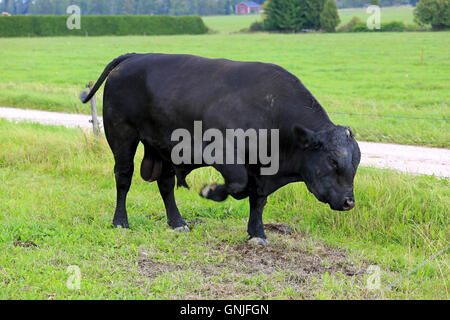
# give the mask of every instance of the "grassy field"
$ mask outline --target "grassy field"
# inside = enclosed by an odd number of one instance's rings
[[[104,140],[98,140],[78,130],[27,124],[13,124],[0,119],[0,299],[23,298],[41,299],[128,298],[222,298],[271,298],[280,299],[381,298],[448,299],[448,253],[440,256],[406,278],[400,277],[434,253],[448,245],[449,180],[430,177],[418,177],[365,168],[359,171],[355,183],[357,206],[353,211],[342,213],[331,211],[327,205],[321,204],[300,184],[289,185],[271,196],[265,211],[265,223],[283,223],[295,229],[295,233],[284,235],[268,231],[271,244],[268,248],[253,248],[246,241],[247,201],[228,200],[222,203],[214,203],[200,198],[196,193],[204,183],[219,180],[218,175],[207,169],[195,172],[188,179],[192,190],[178,189],[176,193],[180,210],[191,226],[192,233],[178,234],[167,228],[164,208],[155,184],[144,183],[136,174],[129,196],[128,207],[131,230],[113,229],[110,225],[114,208],[115,191],[112,156]],[[381,290],[369,291],[366,286],[369,275],[366,271],[370,264],[381,268]],[[71,290],[65,285],[70,275],[67,271],[68,266],[79,266],[81,273],[81,290]],[[143,152],[140,147],[136,159],[137,172]],[[399,280],[392,290],[387,290],[388,283]]]
[[[229,33],[238,32],[249,27],[253,22],[260,21],[261,19],[260,15],[252,14],[250,15],[243,15],[221,16],[206,16],[202,18],[207,27],[213,32],[224,33]]]
[[[261,17],[258,15],[236,15],[232,16],[211,16],[203,17],[203,19],[212,32],[229,33],[238,32],[249,27],[254,21],[261,21]],[[415,24],[413,20],[413,7],[407,6],[402,7],[381,7],[381,22],[384,23],[392,21],[401,21],[407,24]],[[340,9],[339,13],[341,21],[340,25],[347,24],[354,15],[364,21],[371,15],[366,12],[366,8],[352,8],[350,9]]]
[[[409,6],[402,7],[381,7],[381,23],[385,23],[393,21],[401,21],[406,24],[415,24],[414,20],[413,12],[414,8]],[[353,8],[351,9],[343,9],[339,10],[339,13],[341,21],[341,25],[348,23],[353,16],[359,17],[362,21],[366,21],[372,13],[368,14],[366,11],[366,8]]]
[[[360,168],[355,181],[356,208],[349,212],[335,212],[317,201],[302,184],[290,184],[270,196],[264,215],[270,247],[257,249],[247,243],[248,202],[230,199],[218,204],[200,198],[197,193],[205,183],[220,182],[220,175],[211,169],[197,170],[187,178],[192,190],[180,189],[176,191],[177,203],[192,232],[188,234],[175,233],[167,225],[163,206],[156,184],[145,183],[138,174],[143,151],[140,145],[135,163],[135,174],[128,199],[130,230],[114,229],[111,224],[115,203],[115,187],[112,155],[105,141],[80,130],[24,123],[16,124],[0,120],[0,299],[196,299],[200,298],[229,299],[449,299],[449,252],[443,254],[407,277],[402,277],[449,243],[450,184],[448,179],[400,174],[392,171]],[[89,80],[96,80],[108,62],[126,52],[190,53],[208,57],[277,63],[298,76],[321,102],[334,122],[351,126],[358,139],[363,140],[450,147],[450,126],[448,120],[450,95],[448,76],[450,71],[449,32],[351,34],[228,34],[248,26],[257,16],[205,17],[206,24],[219,33],[197,36],[0,39],[0,105],[75,113],[89,113],[89,106],[80,104],[77,96]],[[410,24],[410,9],[383,8],[382,19],[400,20]],[[68,266],[77,266],[81,272],[81,286],[78,291],[67,288]],[[381,269],[381,289],[370,291],[366,282],[373,277],[368,270],[373,264]],[[364,17],[364,10],[340,10],[343,23],[354,15]],[[286,235],[277,231],[278,222],[294,231]]]
[[[269,62],[279,64],[300,78],[319,100],[335,122],[351,126],[354,130],[358,139],[444,147],[450,147],[449,103],[450,95],[448,76],[450,72],[449,48],[450,44],[449,32],[411,32],[407,33],[349,34],[240,34],[226,35],[220,34],[196,36],[66,38],[0,39],[0,105],[77,113],[89,113],[89,106],[80,104],[78,94],[89,80],[96,80],[108,62],[126,52],[190,53],[213,58],[223,57],[236,60]]]

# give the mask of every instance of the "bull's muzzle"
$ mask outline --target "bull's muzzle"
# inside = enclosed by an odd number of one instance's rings
[[[343,202],[342,208],[345,212],[346,211],[353,209],[355,206],[355,199],[351,197],[348,197],[344,199],[344,204]]]

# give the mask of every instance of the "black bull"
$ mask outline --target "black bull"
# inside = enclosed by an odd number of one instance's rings
[[[206,186],[201,192],[202,197],[222,202],[229,195],[237,199],[248,197],[250,202],[249,237],[262,245],[266,243],[262,215],[268,196],[281,187],[292,182],[303,181],[318,200],[328,203],[333,210],[349,210],[354,207],[353,182],[360,159],[360,150],[349,128],[333,124],[320,104],[296,77],[277,65],[254,62],[240,62],[221,59],[210,59],[189,55],[151,54],[126,54],[112,61],[106,68],[89,94],[83,93],[81,98],[84,103],[90,100],[107,77],[104,92],[103,112],[105,133],[115,159],[115,173],[117,193],[117,203],[113,225],[128,228],[126,197],[130,187],[134,169],[133,161],[138,144],[142,142],[145,150],[141,168],[141,177],[147,181],[156,181],[166,208],[169,226],[178,230],[188,230],[176,205],[174,196],[175,176],[179,186],[186,186],[185,177],[194,169],[208,164],[188,163],[175,164],[171,157],[171,151],[176,142],[171,139],[173,131],[182,127],[193,135],[194,121],[201,121],[204,130],[214,128],[224,133],[226,129],[279,129],[279,171],[272,175],[260,175],[261,164],[212,164],[224,177],[225,184]]]

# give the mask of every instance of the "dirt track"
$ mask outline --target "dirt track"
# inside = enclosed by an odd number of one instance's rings
[[[400,171],[414,174],[433,175],[440,177],[450,177],[450,150],[446,149],[390,144],[381,143],[363,142],[359,142],[362,155],[361,165],[366,166],[372,166],[380,168],[388,168]],[[92,124],[88,121],[92,118],[87,115],[82,115],[33,110],[25,110],[21,109],[0,107],[0,118],[5,118],[14,121],[29,121],[52,125],[62,125],[68,127],[79,127],[87,129],[92,128]],[[100,117],[100,124],[102,122]]]

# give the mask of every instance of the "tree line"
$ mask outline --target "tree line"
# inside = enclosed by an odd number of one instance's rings
[[[334,32],[336,27],[340,22],[337,5],[334,0],[269,0],[265,6],[264,21],[260,24],[260,28],[270,31],[291,31],[314,30],[323,30],[329,32]]]
[[[0,10],[15,14],[66,14],[66,10],[69,5],[78,5],[81,9],[83,14],[90,15],[115,15],[138,14],[171,15],[226,15],[234,13],[235,6],[243,0],[0,0]],[[364,7],[370,4],[371,0],[337,0],[336,3],[339,8]],[[418,0],[380,0],[380,6],[392,6],[410,4],[414,6]],[[262,4],[267,0],[253,0],[253,2]],[[317,3],[322,1],[316,0]]]
[[[340,21],[338,10],[335,0],[269,0],[264,6],[264,19],[262,22],[258,21],[252,24],[249,31],[260,31],[264,30],[271,31],[292,32],[316,30],[322,30],[328,32],[334,32]],[[450,0],[419,0],[414,11],[414,21],[422,26],[431,25],[433,30],[444,30],[450,28]],[[354,17],[345,27],[351,31],[355,32],[364,31],[369,31],[367,24],[363,24],[358,18]],[[399,21],[392,21],[381,26],[381,31],[403,31],[407,29],[403,22]],[[382,0],[370,0],[370,4],[375,5],[379,5]]]
[[[242,0],[0,0],[0,10],[15,14],[40,14],[44,15],[51,14],[66,14],[67,7],[71,5],[76,5],[80,7],[82,14],[89,15],[130,15],[134,14],[145,15],[210,15],[225,15],[234,13],[234,7]],[[252,0],[261,4],[266,0]]]

